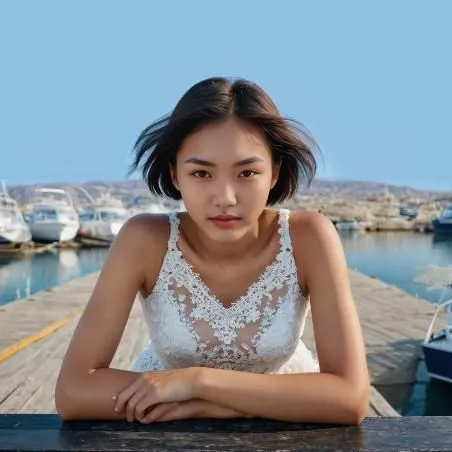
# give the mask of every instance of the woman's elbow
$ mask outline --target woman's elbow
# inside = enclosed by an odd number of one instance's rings
[[[357,426],[361,424],[366,417],[368,413],[368,403],[366,406],[362,405],[353,406],[352,408],[347,411],[346,419],[344,423],[345,424],[353,426]]]
[[[63,421],[69,421],[76,420],[76,417],[70,408],[66,405],[62,403],[56,403],[56,409],[57,413]]]
[[[55,404],[56,410],[59,416],[65,421],[69,421],[77,419],[76,412],[76,401],[74,396],[74,392],[71,388],[72,386],[68,380],[60,377],[57,382],[54,395],[55,400]]]
[[[361,424],[368,414],[369,410],[370,396],[370,387],[360,391],[354,392],[353,396],[349,398],[350,403],[348,404],[346,418],[348,425],[357,425]]]

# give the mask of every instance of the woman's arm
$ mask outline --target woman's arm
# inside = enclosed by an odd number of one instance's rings
[[[291,421],[330,422],[344,424],[359,424],[368,411],[370,388],[363,337],[351,290],[346,262],[340,238],[331,222],[321,215],[313,213],[294,213],[291,219],[294,253],[302,283],[310,296],[315,339],[320,368],[320,373],[277,375],[266,375],[211,369],[199,369],[199,377],[194,383],[194,396],[217,403],[254,416]]]
[[[253,417],[215,403],[200,399],[192,399],[183,402],[167,403],[163,403],[153,408],[150,412],[140,419],[140,422],[147,424],[153,422],[161,422],[186,419],[214,419],[250,418]]]
[[[130,219],[122,228],[111,247],[92,294],[74,333],[62,365],[55,390],[55,400],[58,413],[65,419],[124,419],[125,413],[115,413],[113,396],[136,380],[139,374],[128,371],[109,368],[121,338],[137,293],[147,284],[150,288],[156,281],[146,281],[146,275],[157,278],[168,237],[168,221],[164,218],[141,215]]]

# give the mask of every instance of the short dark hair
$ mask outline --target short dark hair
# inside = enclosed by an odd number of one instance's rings
[[[280,163],[280,171],[278,180],[274,187],[270,190],[267,205],[276,204],[292,197],[304,182],[308,187],[314,178],[317,167],[314,151],[319,150],[315,141],[302,125],[297,121],[283,117],[270,97],[256,84],[243,79],[232,79],[221,77],[214,77],[196,83],[184,94],[170,114],[159,119],[143,130],[134,146],[134,160],[130,168],[131,174],[139,168],[152,194],[159,196],[166,196],[180,201],[181,195],[172,182],[170,174],[170,165],[175,162],[176,155],[184,139],[204,124],[219,121],[234,116],[253,125],[262,131],[271,150],[274,161]]]

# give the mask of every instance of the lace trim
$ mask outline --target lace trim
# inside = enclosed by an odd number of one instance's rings
[[[298,295],[290,288],[298,287],[297,273],[292,253],[292,248],[289,229],[289,210],[281,209],[278,220],[278,232],[280,236],[280,250],[274,259],[248,288],[246,292],[235,300],[229,307],[225,307],[218,298],[206,285],[199,274],[185,258],[177,246],[179,235],[180,220],[175,212],[169,215],[171,228],[167,256],[162,269],[159,287],[165,294],[166,298],[176,303],[181,319],[196,339],[200,347],[200,352],[208,348],[210,353],[231,356],[231,350],[226,350],[237,337],[238,331],[249,324],[256,323],[261,320],[253,336],[248,338],[249,344],[239,344],[248,355],[271,324],[273,318],[285,297]],[[206,321],[212,329],[213,334],[222,344],[205,343],[200,337],[193,326],[193,321]],[[238,346],[233,346],[234,354],[237,358]],[[192,306],[191,312],[187,312],[187,304]]]
[[[289,273],[296,268],[292,253],[292,247],[289,228],[289,211],[285,209],[280,209],[278,219],[278,232],[280,239],[280,247],[279,251],[272,262],[268,264],[261,274],[257,278],[248,288],[245,293],[232,302],[229,307],[225,307],[214,293],[208,287],[204,282],[199,274],[186,259],[177,246],[179,237],[180,220],[176,212],[172,212],[168,215],[170,220],[170,236],[168,244],[168,251],[171,253],[176,253],[184,268],[188,272],[190,276],[187,280],[183,279],[179,282],[190,282],[194,279],[197,283],[193,289],[202,291],[205,296],[211,298],[219,308],[228,311],[238,310],[241,304],[245,303],[253,295],[260,290],[264,295],[268,289],[268,279],[273,280],[273,276],[276,268],[285,262],[289,268]],[[281,281],[277,286],[272,288],[282,288]],[[176,262],[175,258],[172,263]],[[288,260],[288,262],[283,261]]]

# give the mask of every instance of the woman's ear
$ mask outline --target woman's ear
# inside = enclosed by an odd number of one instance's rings
[[[179,186],[177,180],[177,173],[176,171],[175,164],[171,163],[170,166],[170,176],[173,184],[175,188],[179,191]]]

